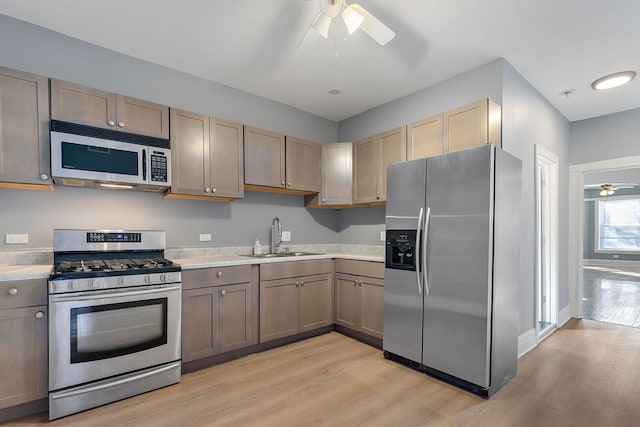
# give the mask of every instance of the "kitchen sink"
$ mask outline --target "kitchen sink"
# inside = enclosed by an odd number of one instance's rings
[[[294,251],[292,252],[281,252],[275,253],[257,254],[243,255],[245,256],[257,258],[272,258],[293,257],[297,257],[315,255],[321,255],[320,253],[304,252],[298,252]]]

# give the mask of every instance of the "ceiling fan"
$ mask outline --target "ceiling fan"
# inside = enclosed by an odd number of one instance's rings
[[[320,10],[314,18],[310,26],[305,32],[298,45],[299,47],[311,27],[320,34],[324,39],[328,38],[329,30],[333,21],[336,16],[341,15],[342,20],[346,26],[348,33],[352,34],[360,28],[380,45],[385,45],[395,37],[395,32],[379,20],[364,8],[357,4],[347,4],[345,0],[319,0],[319,6]]]
[[[634,183],[603,183],[601,184],[593,184],[584,186],[585,189],[601,189],[600,196],[608,196],[613,195],[616,190],[621,189],[630,188],[634,188],[638,185]]]

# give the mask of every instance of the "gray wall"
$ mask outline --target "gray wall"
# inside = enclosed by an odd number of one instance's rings
[[[521,244],[520,248],[521,266],[519,321],[520,334],[534,327],[535,317],[535,191],[534,169],[535,161],[534,147],[537,143],[559,157],[559,249],[559,288],[558,303],[561,310],[569,304],[568,274],[568,191],[568,180],[570,123],[534,88],[509,64],[505,60],[503,69],[504,79],[502,137],[504,149],[522,160],[523,164],[523,180],[521,210]]]
[[[640,155],[640,108],[571,123],[571,136],[570,163],[571,165]]]

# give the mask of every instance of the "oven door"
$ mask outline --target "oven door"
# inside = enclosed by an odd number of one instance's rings
[[[49,295],[49,390],[52,391],[75,385],[158,365],[180,359],[181,297],[181,283],[111,290]]]

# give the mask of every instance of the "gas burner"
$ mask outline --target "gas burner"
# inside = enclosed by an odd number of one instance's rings
[[[55,272],[60,273],[93,272],[97,272],[106,270],[107,266],[100,260],[81,260],[79,261],[63,261],[59,263],[55,266]]]
[[[132,259],[130,260],[135,267],[136,268],[142,268],[146,269],[166,267],[172,266],[173,262],[169,260],[162,258],[146,258],[142,259]]]

